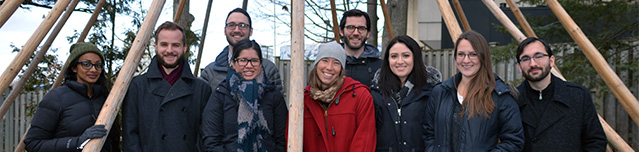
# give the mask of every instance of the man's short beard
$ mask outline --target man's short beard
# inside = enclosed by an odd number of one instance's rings
[[[541,72],[542,72],[540,76],[540,77],[535,78],[532,76],[528,74],[528,71],[524,73],[523,72],[523,77],[525,77],[525,79],[531,82],[538,82],[542,80],[547,77],[550,73],[550,69],[551,69],[550,65],[548,66],[547,67],[542,69]]]
[[[364,38],[359,46],[354,46],[350,44],[346,36],[342,36],[342,40],[346,45],[349,49],[353,50],[357,50],[365,46],[365,43],[368,38]]]
[[[179,67],[177,66],[181,64],[180,63],[184,62],[184,54],[183,54],[179,56],[177,61],[173,64],[169,64],[165,62],[163,57],[161,56],[159,56],[159,60],[158,61],[163,67],[167,68],[171,69],[169,68],[174,68]]]

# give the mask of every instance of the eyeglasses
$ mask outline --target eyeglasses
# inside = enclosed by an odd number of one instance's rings
[[[239,66],[241,66],[245,67],[249,64],[253,65],[251,66],[256,66],[260,65],[260,59],[256,58],[251,59],[243,58],[237,58],[233,60],[238,63]]]
[[[353,25],[348,25],[345,27],[348,32],[352,33],[356,30],[354,29],[358,29],[359,34],[360,33],[364,33],[368,31],[367,30],[368,28],[364,26],[357,26],[357,27]]]
[[[251,27],[249,26],[251,25],[244,23],[240,23],[236,24],[236,23],[231,22],[226,24],[226,29],[230,30],[234,30],[237,26],[240,30],[245,30]]]
[[[96,70],[102,70],[103,68],[103,64],[101,63],[96,63],[92,64],[91,62],[87,61],[78,61],[80,62],[75,62],[80,65],[81,65],[81,67],[85,70],[89,70],[93,67],[95,67]]]
[[[529,64],[531,62],[532,58],[534,61],[542,61],[542,58],[545,57],[550,56],[547,54],[537,53],[535,54],[534,54],[533,58],[532,57],[526,56],[526,55],[520,58],[519,61],[520,62],[525,64]]]
[[[469,60],[477,60],[478,58],[478,54],[476,53],[471,53],[467,54],[460,52],[456,54],[457,59],[462,60],[466,57],[468,56]]]

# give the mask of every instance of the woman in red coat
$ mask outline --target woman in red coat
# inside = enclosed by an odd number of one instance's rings
[[[343,70],[345,66],[346,54],[342,46],[334,42],[319,45],[318,52],[314,66],[309,75],[309,83],[304,92],[304,130],[303,147],[304,151],[309,152],[317,151],[322,152],[363,152],[374,151],[376,140],[375,116],[372,97],[369,92],[369,88],[357,81],[345,76],[345,71]]]

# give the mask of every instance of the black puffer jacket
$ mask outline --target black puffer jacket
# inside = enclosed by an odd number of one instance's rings
[[[232,96],[225,79],[215,90],[211,96],[203,113],[203,122],[202,127],[204,147],[205,151],[237,151],[238,129],[238,100]],[[286,147],[285,134],[287,123],[288,114],[284,98],[281,92],[276,88],[277,84],[271,80],[272,83],[265,86],[265,91],[261,100],[259,100],[259,105],[263,108],[263,113],[269,128],[272,132],[270,136],[263,136],[265,146],[268,151],[286,151]]]
[[[82,151],[76,148],[82,141],[78,141],[79,136],[88,128],[93,126],[100,111],[106,99],[108,92],[103,92],[97,84],[93,84],[93,98],[87,97],[87,85],[74,81],[67,81],[61,87],[54,89],[47,93],[39,105],[33,118],[31,126],[26,136],[25,141],[27,151]],[[116,140],[119,138],[114,138],[113,134],[109,134],[109,136],[105,142],[101,151],[105,152],[114,151],[119,151],[118,145],[112,145],[112,140]]]

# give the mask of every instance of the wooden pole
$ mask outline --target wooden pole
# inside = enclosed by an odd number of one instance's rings
[[[100,13],[103,6],[105,5],[106,1],[107,0],[99,0],[97,5],[92,14],[92,15],[89,20],[82,32],[77,42],[84,42],[84,38],[85,40],[87,35],[88,35],[89,31],[94,24],[97,19],[97,18]]]
[[[440,9],[441,14],[450,34],[453,43],[455,43],[457,39],[462,32],[450,6],[446,0],[436,0]]]
[[[208,3],[203,27],[202,34],[200,41],[200,43],[198,49],[198,53],[194,72],[194,76],[197,77],[200,70],[199,70],[202,54],[206,36],[210,15],[210,13],[212,5],[213,0],[209,0]]]
[[[0,28],[1,28],[16,10],[24,0],[6,0],[0,8]]]
[[[0,77],[0,93],[4,92],[8,87],[12,80],[13,80],[20,70],[28,60],[45,36],[49,31],[55,22],[60,16],[65,8],[67,7],[71,0],[58,0],[55,5],[51,10],[51,11],[45,18],[45,19],[39,26],[15,58],[3,73]]]
[[[605,120],[601,118],[599,114],[598,115],[599,119],[602,126],[604,130],[608,140],[616,149],[624,151],[629,151],[630,148],[632,152],[633,151],[628,145],[609,125]],[[566,80],[560,72],[560,71],[555,70],[558,68],[554,66],[552,69],[552,73],[564,81],[566,81]],[[522,35],[522,33],[517,29],[509,29],[520,34],[515,34],[518,35]],[[506,18],[506,15],[496,15],[497,18],[504,17]],[[504,22],[501,24],[514,24],[510,21],[508,22]],[[530,34],[535,36],[535,34],[532,29]],[[512,26],[507,26],[512,28],[516,26],[514,25]],[[525,21],[523,22],[526,22],[525,18],[523,18]],[[530,26],[527,23],[526,26]],[[518,42],[520,42],[525,39],[523,39]],[[498,11],[501,12],[502,14],[502,11]]]
[[[247,8],[248,0],[243,0],[242,10],[243,8],[243,10],[247,10]]]
[[[86,37],[91,28],[94,24],[102,8],[106,2],[106,0],[100,0],[97,5],[88,22],[83,30],[83,31],[77,41],[78,42],[84,42],[84,39],[86,39]],[[52,89],[56,88],[60,86],[62,82],[64,77],[64,73],[66,72],[66,68],[69,64],[67,59],[64,64],[60,72],[61,74],[58,75],[51,88]]]
[[[303,108],[304,98],[303,94],[304,80],[304,74],[302,69],[304,69],[304,32],[304,9],[305,5],[303,0],[292,0],[292,10],[291,43],[291,66],[290,70],[291,76],[289,90],[290,94],[288,98],[289,104],[289,112],[288,131],[287,151],[294,152],[303,152],[303,147],[302,143],[303,139],[303,125],[304,115]]]
[[[30,129],[30,125],[29,125],[25,132],[22,136],[20,141],[14,150],[14,152],[23,152],[25,147],[25,145],[24,140],[27,134],[29,129]]]
[[[389,13],[388,13],[389,11],[385,2],[383,1],[385,0],[380,0],[381,6],[381,10],[382,8],[385,19],[385,26],[388,32],[389,36],[389,40],[393,39],[394,37],[393,31],[392,28],[390,21]]]
[[[339,43],[341,42],[340,40],[339,27],[337,18],[336,7],[335,0],[330,0],[331,10],[332,14],[333,26],[334,37],[335,41]]]
[[[506,0],[507,3],[514,14],[516,18],[520,24],[522,28],[525,32],[528,38],[529,37],[537,37],[537,36],[522,13],[519,8],[513,0]]]
[[[634,151],[627,143],[627,142],[622,139],[616,132],[613,128],[609,126],[603,118],[598,114],[598,117],[600,121],[605,132],[605,134],[608,140],[617,150],[625,152],[634,152]]]
[[[179,7],[176,13],[175,14],[174,19],[174,23],[178,24],[179,22],[184,8],[187,0],[181,0],[179,4]]]
[[[526,37],[515,25],[506,15],[493,1],[489,0],[482,0],[482,1],[494,15],[509,32],[518,42],[521,42],[526,39]],[[560,78],[566,80],[558,70],[557,71],[558,68],[554,65],[552,69],[551,68],[551,73]]]
[[[95,124],[104,124],[106,129],[110,130],[112,126],[112,123],[117,115],[122,101],[128,89],[128,87],[138,66],[145,48],[147,47],[156,23],[164,5],[167,0],[154,0],[151,5],[149,12],[145,18],[140,30],[138,32],[130,50],[119,73],[112,89],[102,108],[102,109]],[[100,151],[104,143],[106,136],[105,137],[91,140],[90,141],[83,150],[83,152],[93,152]]]
[[[608,63],[598,51],[582,31],[580,28],[573,20],[559,3],[555,0],[545,0],[550,8],[560,21],[572,38],[578,45],[593,66],[623,106],[631,118],[638,124],[639,115],[638,110],[638,100],[629,90],[611,68]]]
[[[45,43],[32,61],[29,65],[27,69],[24,73],[22,78],[20,78],[18,82],[11,91],[6,99],[5,99],[0,108],[0,119],[4,118],[4,116],[14,102],[17,97],[22,90],[24,86],[29,79],[37,68],[39,63],[43,60],[51,45],[68,19],[71,14],[78,4],[79,0],[72,0],[71,4],[67,8],[65,12],[58,22],[53,30],[45,42]],[[63,76],[63,73],[59,74]]]
[[[459,1],[460,0],[452,0],[452,2],[455,8],[459,18],[460,18],[460,22],[461,22],[463,26],[465,31],[470,31],[471,29],[471,28],[468,21],[466,17]]]

